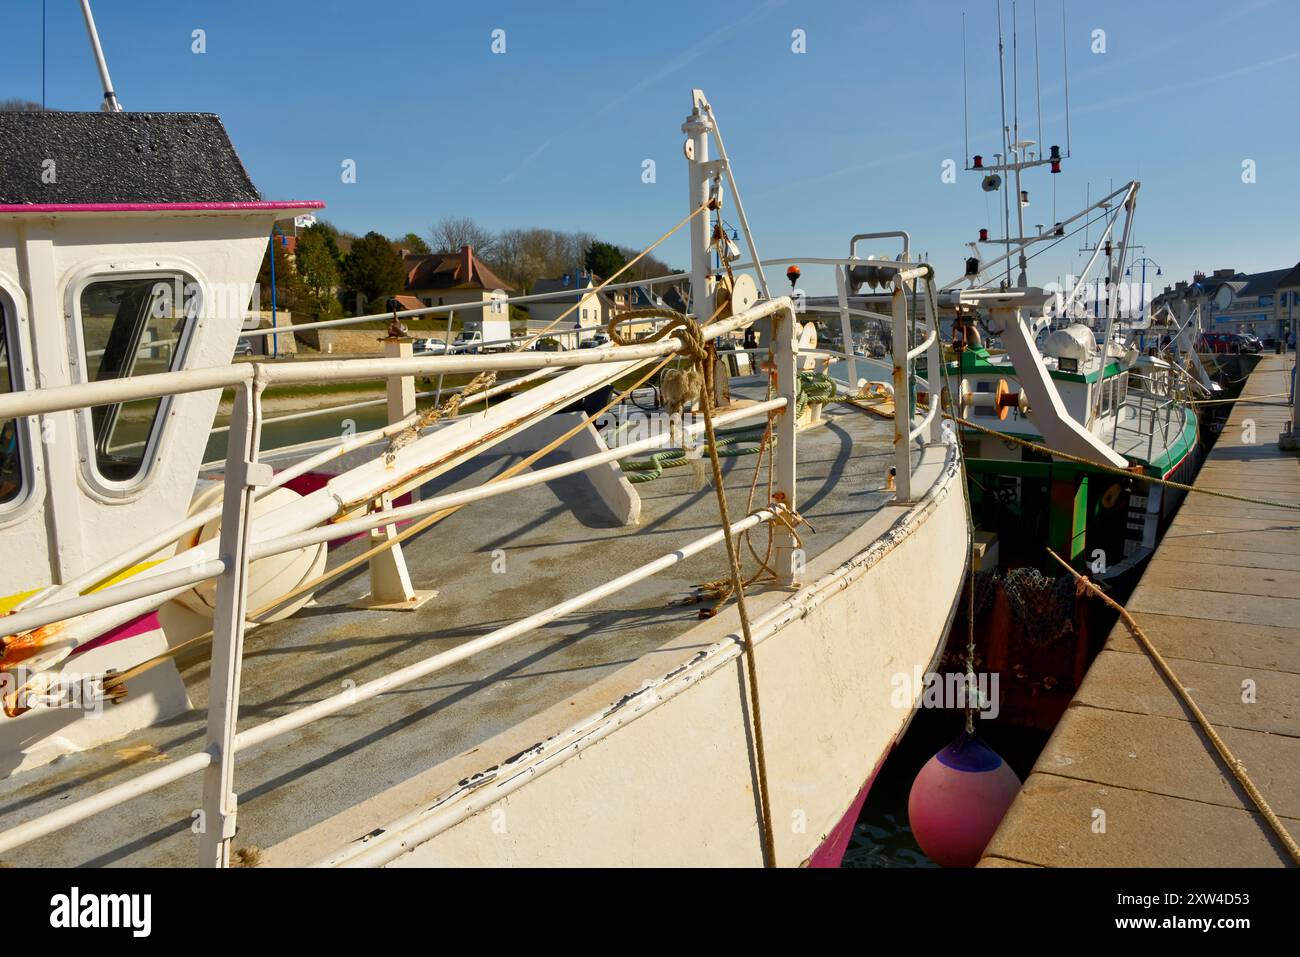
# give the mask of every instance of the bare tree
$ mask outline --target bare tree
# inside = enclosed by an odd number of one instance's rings
[[[497,238],[491,231],[481,226],[470,217],[448,217],[443,218],[430,229],[430,246],[437,253],[454,253],[466,245],[472,246],[478,255],[489,259],[493,253]]]
[[[46,110],[40,103],[18,98],[12,98],[8,99],[0,100],[0,112],[41,112]]]
[[[646,256],[639,260],[620,276],[621,281],[637,281],[669,275],[675,271],[664,262],[651,254]],[[621,246],[617,248],[626,261],[630,261],[641,251],[632,247]]]

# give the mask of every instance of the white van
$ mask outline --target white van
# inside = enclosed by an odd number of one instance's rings
[[[494,301],[504,298],[504,293],[493,293],[493,303],[481,310],[475,310],[475,315],[464,318],[462,331],[458,333],[452,345],[454,352],[478,352],[487,342],[486,351],[508,350],[512,347],[508,340],[512,337],[507,303]]]

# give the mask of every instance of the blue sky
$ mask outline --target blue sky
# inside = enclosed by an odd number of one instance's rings
[[[587,231],[638,248],[658,236],[687,211],[680,128],[693,86],[704,88],[718,116],[763,255],[840,255],[853,232],[902,227],[949,279],[979,228],[1001,229],[974,173],[959,173],[956,185],[940,182],[944,159],[964,160],[961,12],[966,11],[972,151],[989,157],[999,149],[995,1],[858,2],[417,2],[406,0],[97,0],[95,12],[117,91],[127,110],[219,112],[257,185],[268,199],[322,199],[336,224],[357,231],[422,232],[443,215],[471,216],[492,229],[535,226]],[[1066,2],[1073,156],[1060,176],[1030,174],[1026,224],[1051,223],[1053,180],[1058,219],[1082,206],[1089,183],[1094,195],[1134,177],[1143,181],[1134,236],[1171,279],[1229,264],[1248,271],[1292,265],[1300,258],[1300,127],[1293,110],[1300,83],[1300,5],[1293,0]],[[61,109],[95,109],[101,94],[76,0],[48,0],[47,103]],[[0,97],[41,97],[41,0],[5,0]],[[1060,0],[1038,0],[1044,141],[1064,145]],[[1019,2],[1022,136],[1038,139],[1033,70],[1033,1]],[[1032,263],[1031,281],[1045,284],[1083,264],[1078,236]],[[685,265],[685,244],[674,238],[662,258]],[[340,182],[343,160],[357,161],[357,183]],[[643,160],[656,160],[657,183],[642,183]],[[206,54],[192,53],[194,29],[206,31]],[[505,54],[492,53],[492,30],[505,30]],[[1242,183],[1242,162],[1255,160],[1256,183]],[[791,52],[795,29],[805,31],[806,53]],[[1095,30],[1105,30],[1105,53],[1093,53]],[[1002,1],[1010,57],[1010,0]]]

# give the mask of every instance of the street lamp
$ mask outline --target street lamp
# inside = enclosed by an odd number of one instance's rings
[[[275,238],[278,233],[281,240],[281,245],[287,246],[287,238],[277,225],[273,224],[271,233],[269,254],[270,258],[270,276],[272,288],[272,355],[278,358],[278,335],[274,330],[278,327],[277,316],[277,300],[275,262]]]
[[[1131,278],[1133,265],[1141,265],[1141,281],[1139,323],[1145,318],[1146,302],[1146,287],[1145,283],[1147,264],[1157,267],[1156,277],[1163,276],[1162,267],[1152,259],[1144,256],[1137,260],[1126,269],[1126,276]],[[1141,335],[1141,345],[1145,347],[1145,331]]]

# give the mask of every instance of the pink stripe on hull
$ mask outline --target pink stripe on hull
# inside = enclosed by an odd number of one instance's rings
[[[331,474],[320,472],[309,472],[292,479],[285,486],[300,495],[305,496],[323,487],[335,476]],[[331,550],[368,534],[362,532],[351,536],[332,540],[327,543],[327,548]],[[412,503],[411,493],[408,492],[393,500],[394,507],[399,507]],[[394,523],[400,529],[410,524],[413,519],[409,519],[403,522]]]
[[[844,815],[806,862],[805,866],[811,868],[839,868],[867,796],[884,762],[893,749],[894,743],[892,742],[878,761],[870,777],[861,789]]]
[[[77,648],[74,654],[81,654],[96,648],[152,631],[161,629],[156,610],[152,611],[131,620],[110,630]]]

